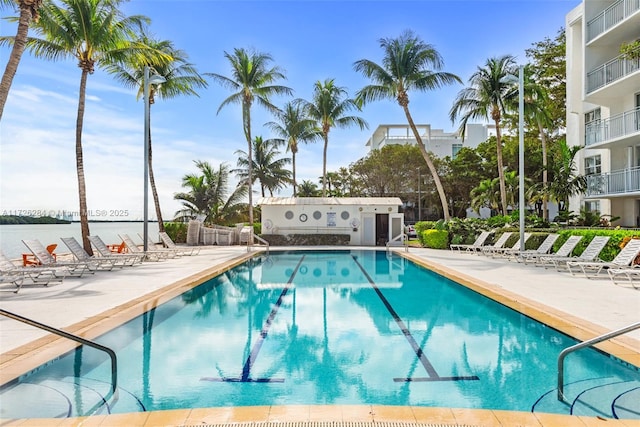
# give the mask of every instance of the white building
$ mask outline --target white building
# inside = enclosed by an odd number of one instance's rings
[[[432,129],[430,124],[421,124],[416,126],[419,132],[427,150],[432,152],[436,157],[443,158],[447,156],[454,157],[463,146],[471,148],[475,148],[481,143],[487,140],[490,136],[495,135],[495,127],[492,125],[478,124],[467,124],[464,141],[458,132],[445,132],[441,129]],[[366,144],[370,151],[392,144],[407,144],[416,145],[416,140],[411,129],[408,124],[384,124],[378,126]]]
[[[398,211],[403,202],[397,197],[380,198],[333,198],[311,197],[263,197],[256,202],[261,208],[261,235],[269,241],[269,235],[290,236],[331,234],[344,236],[349,245],[385,246],[388,241],[392,245],[402,245],[404,236],[404,214]]]
[[[632,60],[622,57],[619,52],[622,43],[640,39],[640,0],[610,0],[604,1],[584,0],[566,16],[567,88],[567,141],[569,145],[585,146],[577,160],[580,172],[587,176],[588,188],[585,195],[570,202],[570,210],[577,212],[582,208],[598,211],[602,214],[622,218],[613,225],[632,227],[640,226],[640,60]]]

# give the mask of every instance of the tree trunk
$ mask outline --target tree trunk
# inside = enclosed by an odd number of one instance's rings
[[[296,197],[297,193],[296,178],[296,153],[293,149],[292,152],[292,169],[293,189],[293,197]]]
[[[541,140],[542,149],[543,181],[543,198],[542,202],[543,216],[543,220],[548,221],[547,200],[548,173],[547,168],[547,154],[546,139],[546,135],[542,126],[542,123],[538,122],[538,124]]]
[[[89,71],[83,68],[82,70],[79,94],[79,98],[76,127],[76,162],[78,183],[79,199],[79,209],[82,240],[84,249],[89,255],[93,255],[92,247],[88,237],[90,234],[88,222],[88,214],[86,196],[86,190],[83,161],[82,137],[83,121],[85,107],[86,89],[86,83]]]
[[[445,192],[436,169],[429,155],[417,129],[407,106],[402,105],[408,121],[423,157],[430,171],[438,192],[442,207],[445,222],[450,220],[449,207]]]
[[[322,197],[326,197],[326,187],[327,187],[326,183],[327,179],[326,172],[327,157],[328,145],[328,132],[323,132],[324,141],[323,156],[323,180]]]
[[[32,10],[31,6],[22,2],[16,2],[20,7],[20,13],[17,31],[12,48],[0,85],[0,121],[13,79],[15,75],[22,55],[25,49],[29,26],[32,19]]]
[[[148,149],[148,163],[149,181],[154,201],[159,231],[160,233],[165,231],[164,225],[158,194],[156,187],[155,182],[152,164],[152,155],[151,132],[151,128],[149,125],[149,133],[148,140],[149,144]]]
[[[502,215],[507,216],[506,188],[504,172],[501,139],[500,121],[497,119],[493,121],[495,121],[496,131],[496,145],[498,169],[499,182],[500,186],[500,196],[502,208]]]
[[[251,129],[250,122],[251,118],[250,111],[251,104],[245,103],[243,106],[243,118],[245,135],[247,140],[248,146],[248,181],[247,185],[248,185],[249,222],[252,230],[254,221],[253,214],[253,207],[252,188],[253,174],[252,161],[253,157],[252,152]]]

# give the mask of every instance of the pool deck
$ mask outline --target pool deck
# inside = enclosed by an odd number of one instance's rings
[[[160,262],[147,262],[139,266],[75,278],[66,278],[63,284],[49,287],[25,286],[17,295],[12,284],[0,284],[0,308],[88,338],[92,338],[191,288],[194,284],[214,276],[254,254],[239,246],[204,247],[199,255]],[[403,255],[498,301],[582,340],[637,322],[640,318],[640,291],[628,286],[615,285],[608,278],[588,279],[561,272],[465,253],[411,247],[406,253],[402,247],[392,249]],[[218,425],[226,423],[261,423],[265,425],[293,423],[301,427],[324,421],[347,425],[358,422],[360,427],[371,425],[382,427],[389,422],[400,422],[409,425],[436,426],[597,426],[640,426],[640,421],[618,420],[549,414],[443,408],[364,406],[294,406],[211,408],[97,416],[85,418],[12,420],[0,419],[0,426],[68,426],[72,425],[131,426],[155,426]],[[0,320],[0,384],[5,383],[72,348],[72,344],[43,331],[2,316]],[[598,347],[636,366],[640,366],[640,329],[603,344]]]

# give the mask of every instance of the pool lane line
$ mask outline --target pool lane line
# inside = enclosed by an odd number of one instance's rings
[[[443,377],[439,376],[436,370],[426,356],[421,348],[391,304],[386,298],[375,282],[353,254],[352,256],[353,260],[363,273],[378,296],[389,312],[416,354],[429,377],[394,378],[394,382],[427,382],[448,381],[471,380],[479,380],[478,376],[461,376]]]
[[[242,374],[240,377],[224,377],[220,378],[210,377],[204,377],[200,380],[210,381],[231,382],[252,382],[261,383],[276,382],[280,383],[284,382],[284,378],[250,378],[251,368],[257,358],[263,343],[267,336],[274,319],[289,289],[291,284],[299,269],[306,255],[303,255],[299,261],[277,300],[264,324],[259,336],[252,349],[252,350],[243,367]]]

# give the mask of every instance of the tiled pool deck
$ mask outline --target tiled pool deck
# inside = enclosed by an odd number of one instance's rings
[[[189,289],[193,284],[214,276],[252,255],[245,247],[205,247],[198,256],[180,258],[158,263],[147,262],[138,267],[65,280],[64,284],[50,287],[24,287],[18,294],[14,294],[12,285],[0,284],[0,308],[88,338],[94,337]],[[403,255],[461,283],[579,339],[585,339],[637,322],[640,317],[640,290],[615,285],[608,279],[589,280],[535,267],[463,253],[415,248],[395,249]],[[206,426],[226,424],[270,426],[314,426],[321,422],[331,422],[332,426],[386,427],[391,421],[397,426],[581,426],[640,426],[640,421],[618,420],[536,413],[444,408],[369,406],[302,406],[204,408],[62,419],[0,420],[0,426]],[[4,383],[72,348],[71,344],[45,332],[4,317],[0,317],[0,383]],[[640,367],[640,330],[599,345],[604,350]]]

